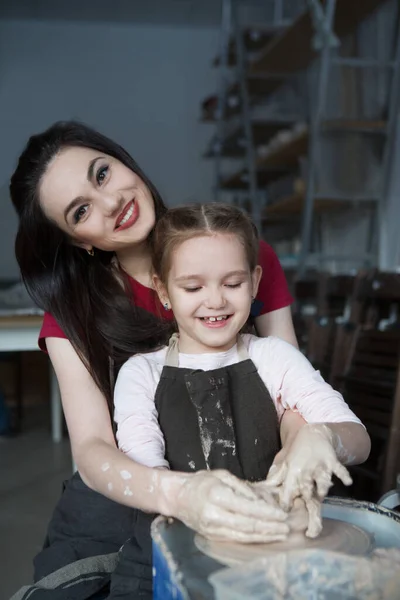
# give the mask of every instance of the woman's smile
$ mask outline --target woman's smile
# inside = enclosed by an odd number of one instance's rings
[[[132,226],[137,220],[139,216],[139,205],[134,199],[128,203],[118,217],[116,222],[115,229],[117,231],[125,230]]]

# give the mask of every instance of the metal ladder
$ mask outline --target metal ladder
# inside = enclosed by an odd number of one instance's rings
[[[390,178],[392,167],[393,149],[396,137],[396,121],[400,106],[400,33],[398,24],[394,56],[391,61],[383,64],[378,61],[359,58],[351,59],[341,58],[332,60],[332,49],[338,46],[339,42],[335,35],[333,28],[336,4],[336,0],[328,0],[322,5],[319,0],[308,0],[309,7],[312,12],[315,31],[315,36],[313,41],[314,49],[320,53],[315,102],[310,111],[310,128],[306,193],[302,222],[301,245],[298,267],[298,276],[302,276],[307,269],[311,246],[313,230],[313,218],[316,183],[316,175],[315,171],[321,138],[321,128],[326,104],[327,92],[330,70],[333,63],[362,68],[392,69],[392,77],[388,99],[387,124],[385,133],[386,139],[382,163],[380,192],[375,199],[376,209],[371,211],[367,247],[362,260],[366,266],[371,266],[379,262],[379,252],[381,245],[385,211],[385,201],[387,197]],[[325,260],[337,260],[336,256],[324,255],[322,248],[319,258],[321,262]],[[359,203],[360,199],[355,196],[354,201]],[[400,22],[400,9],[398,17]]]
[[[256,154],[253,133],[250,100],[247,85],[247,60],[239,14],[240,0],[222,0],[222,12],[220,46],[220,72],[221,72],[216,116],[217,124],[217,131],[215,139],[216,156],[215,161],[215,201],[219,200],[221,176],[221,154],[225,131],[225,113],[227,104],[228,58],[230,40],[233,36],[236,55],[236,71],[239,84],[239,92],[241,108],[241,124],[244,134],[245,158],[248,177],[248,187],[247,194],[251,207],[251,216],[259,232],[262,230],[262,210],[266,193],[258,188],[257,177]],[[277,28],[283,24],[283,0],[274,0],[273,21],[270,26]]]

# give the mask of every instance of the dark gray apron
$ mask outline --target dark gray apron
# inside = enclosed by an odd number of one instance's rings
[[[279,424],[276,410],[270,395],[247,351],[240,335],[238,341],[239,363],[207,371],[178,368],[179,357],[177,337],[172,335],[166,360],[156,392],[155,402],[166,447],[166,457],[172,470],[188,472],[203,469],[226,469],[238,477],[252,481],[258,481],[265,478],[276,454],[280,448]]]

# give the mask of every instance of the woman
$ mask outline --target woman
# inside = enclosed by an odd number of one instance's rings
[[[100,134],[79,123],[56,123],[43,133],[32,137],[20,158],[10,186],[11,198],[20,218],[16,242],[16,254],[24,281],[35,302],[47,312],[39,341],[47,349],[58,379],[74,457],[79,472],[67,486],[50,525],[47,546],[36,560],[36,580],[78,559],[117,551],[136,527],[136,513],[128,507],[141,505],[132,485],[133,496],[125,495],[122,486],[110,485],[109,464],[115,474],[129,470],[132,462],[117,449],[110,417],[114,372],[132,353],[144,351],[163,339],[164,332],[159,317],[168,320],[172,316],[159,303],[152,289],[149,241],[156,221],[167,209],[156,189],[125,150]],[[255,304],[254,324],[260,336],[275,335],[296,344],[289,308],[291,300],[281,268],[270,247],[261,243],[259,261],[265,272]],[[240,484],[230,479],[211,482],[240,494]],[[255,527],[260,526],[260,517],[252,517]]]

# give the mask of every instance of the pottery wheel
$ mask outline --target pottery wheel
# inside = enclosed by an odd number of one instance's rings
[[[343,521],[326,518],[323,522],[323,528],[321,533],[316,539],[309,539],[301,532],[292,532],[285,541],[265,544],[246,544],[211,541],[196,533],[194,540],[196,547],[205,554],[224,564],[231,565],[256,559],[272,553],[285,552],[296,550],[322,549],[356,555],[366,555],[372,547],[372,540],[370,535],[360,528]]]

